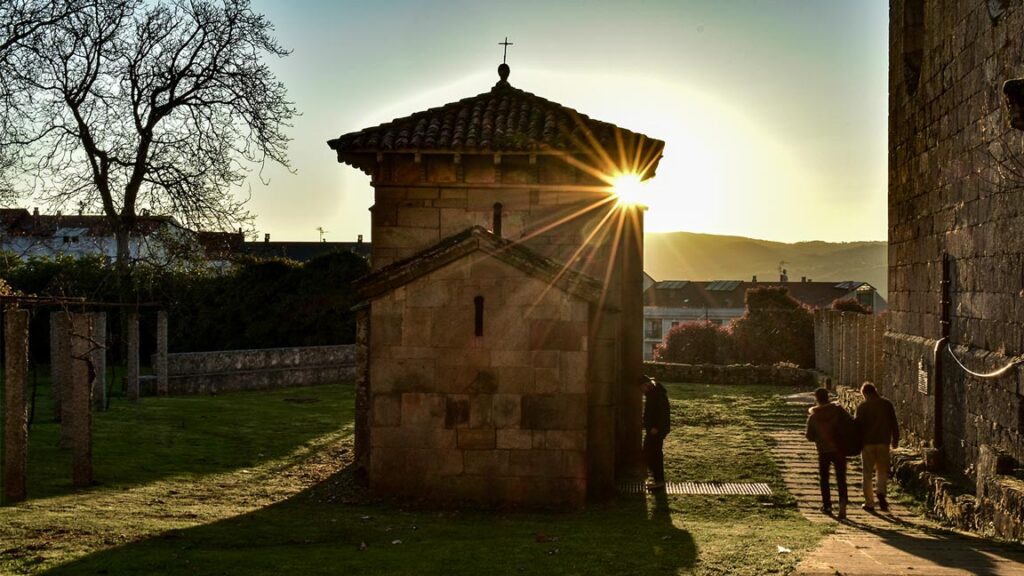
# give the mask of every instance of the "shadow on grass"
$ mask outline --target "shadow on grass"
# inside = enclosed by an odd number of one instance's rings
[[[46,574],[347,574],[596,574],[675,573],[693,568],[697,552],[691,533],[674,527],[668,503],[664,496],[652,506],[647,498],[620,499],[592,505],[582,512],[499,512],[479,509],[441,510],[405,503],[372,500],[353,482],[351,469],[345,469],[319,484],[283,502],[244,515],[188,529],[174,530],[137,542],[98,552],[50,570]]]
[[[270,391],[230,393],[225,395],[161,398],[143,398],[138,404],[115,398],[108,411],[93,414],[93,452],[94,474],[97,484],[120,487],[142,484],[177,475],[203,475],[256,466],[260,463],[284,457],[303,444],[339,428],[341,424],[352,421],[352,387],[341,384]],[[73,491],[70,482],[70,452],[58,447],[60,434],[59,423],[47,420],[52,411],[47,401],[40,401],[36,408],[36,419],[30,431],[29,462],[29,498],[34,499],[64,494]],[[36,399],[48,399],[49,389],[40,388]]]

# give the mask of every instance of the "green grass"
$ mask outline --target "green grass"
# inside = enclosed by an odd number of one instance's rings
[[[447,510],[371,498],[354,483],[349,469],[353,400],[350,386],[328,386],[282,391],[185,398],[145,399],[138,406],[117,400],[110,411],[96,416],[95,454],[97,486],[77,492],[68,487],[66,453],[55,448],[55,425],[37,424],[32,431],[31,500],[18,506],[0,509],[0,573],[97,574],[638,574],[784,574],[823,533],[798,515],[785,494],[768,498],[695,496],[623,497],[568,513],[495,512],[476,509]],[[779,490],[782,482],[767,450],[767,439],[753,424],[753,414],[772,406],[775,395],[789,389],[669,385],[676,426],[666,442],[668,476],[674,480],[767,481]],[[792,554],[777,554],[778,544],[794,550]]]

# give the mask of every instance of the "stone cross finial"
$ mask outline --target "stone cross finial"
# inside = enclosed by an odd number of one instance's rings
[[[506,62],[507,54],[507,47],[510,45],[514,45],[514,43],[512,43],[508,42],[508,39],[506,35],[504,42],[498,44],[503,46],[504,47],[503,52],[503,64],[507,63]]]

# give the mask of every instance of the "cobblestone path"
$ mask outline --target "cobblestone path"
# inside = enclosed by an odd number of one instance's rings
[[[780,466],[788,489],[796,499],[801,513],[812,522],[833,524],[836,532],[830,535],[796,567],[796,575],[886,575],[951,576],[984,575],[1024,575],[1024,546],[1005,544],[941,528],[936,523],[915,514],[899,503],[890,501],[890,513],[869,514],[860,508],[863,498],[860,488],[861,469],[859,457],[851,461],[848,474],[851,501],[847,520],[841,523],[819,511],[820,503],[817,475],[817,461],[813,443],[805,441],[804,434],[807,410],[813,402],[812,394],[799,394],[787,398],[787,410],[782,414],[765,414],[761,421],[774,441],[773,454]]]

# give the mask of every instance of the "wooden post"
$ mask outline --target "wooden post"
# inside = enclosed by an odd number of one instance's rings
[[[29,311],[11,307],[4,311],[5,345],[5,379],[0,385],[0,397],[3,401],[2,426],[0,442],[0,462],[3,468],[3,491],[0,495],[0,504],[7,505],[25,500],[27,496],[28,411],[28,404],[26,400],[28,355]]]
[[[133,402],[137,402],[140,396],[139,385],[139,374],[140,370],[139,363],[139,313],[134,311],[127,314],[127,332],[126,336],[127,346],[127,351],[125,383],[125,392],[129,400]]]
[[[70,386],[64,398],[64,403],[66,407],[64,424],[70,430],[70,446],[72,454],[72,484],[76,487],[84,487],[92,484],[92,439],[91,434],[92,414],[91,407],[92,377],[95,373],[92,367],[92,315],[85,313],[73,313],[71,317],[70,327],[71,371]]]
[[[70,357],[68,334],[68,314],[64,311],[58,311],[50,313],[50,360],[51,382],[51,395],[55,422],[62,422],[62,396],[68,385],[69,367],[68,361]]]
[[[107,409],[106,368],[107,335],[106,330],[106,312],[97,312],[93,315],[92,330],[92,360],[94,372],[92,396],[94,410],[103,412]]]
[[[157,341],[156,364],[155,368],[157,383],[157,392],[158,396],[166,396],[168,393],[168,326],[167,313],[162,310],[157,313]]]

